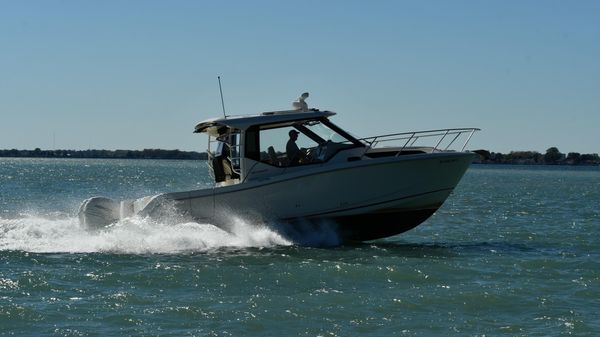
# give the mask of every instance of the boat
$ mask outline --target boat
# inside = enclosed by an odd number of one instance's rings
[[[117,201],[107,198],[95,197],[85,200],[79,208],[79,221],[85,228],[98,229],[135,215],[159,218],[173,214],[204,223],[209,223],[226,230],[233,216],[273,226],[285,236],[303,235],[311,232],[334,231],[340,242],[367,241],[400,234],[422,223],[438,210],[456,187],[476,154],[464,150],[477,128],[455,128],[387,134],[362,138],[355,136],[330,121],[336,112],[309,108],[305,101],[307,93],[294,102],[292,110],[264,112],[252,115],[226,116],[205,120],[195,125],[194,132],[208,136],[208,170],[215,184],[205,189],[166,193],[134,200]]]

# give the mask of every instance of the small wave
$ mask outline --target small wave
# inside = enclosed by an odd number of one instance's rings
[[[276,232],[264,226],[250,223],[238,218],[232,218],[227,232],[213,225],[190,222],[172,224],[153,221],[147,218],[133,217],[125,219],[105,229],[93,232],[87,231],[80,227],[78,219],[73,217],[57,218],[35,215],[28,215],[14,219],[0,219],[0,250],[14,250],[41,253],[56,253],[61,252],[84,253],[100,252],[141,254],[156,253],[204,252],[224,248],[269,247],[293,244]]]
[[[341,245],[343,242],[338,229],[338,224],[330,220],[324,220],[318,221],[310,221],[298,220],[293,222],[293,224],[285,223],[273,223],[269,225],[274,229],[279,233],[296,244],[303,246],[318,247],[335,247]]]

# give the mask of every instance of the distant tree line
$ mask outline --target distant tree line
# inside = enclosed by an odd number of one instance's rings
[[[158,149],[130,150],[43,150],[37,148],[33,150],[19,150],[15,149],[7,150],[0,150],[0,157],[13,157],[46,158],[92,158],[115,159],[184,159],[188,160],[192,159],[207,160],[207,154],[193,151],[168,150]]]
[[[130,150],[43,150],[37,148],[33,150],[19,150],[15,149],[5,150],[0,150],[0,157],[56,158],[91,158],[114,159],[172,159],[195,160],[207,160],[207,154],[193,151],[168,150],[158,149]],[[536,151],[512,151],[507,154],[492,152],[485,150],[479,150],[473,151],[480,156],[474,160],[475,163],[489,164],[519,164],[542,165],[600,165],[600,158],[598,154],[582,154],[575,152],[571,152],[567,154],[562,153],[555,147],[550,147],[544,155]]]
[[[591,154],[582,154],[575,152],[571,152],[567,154],[562,153],[555,147],[551,147],[547,149],[545,155],[535,151],[512,151],[507,154],[491,152],[484,150],[479,150],[473,151],[479,154],[479,158],[475,160],[475,163],[490,164],[504,164],[557,165],[600,165],[600,158],[597,153]]]

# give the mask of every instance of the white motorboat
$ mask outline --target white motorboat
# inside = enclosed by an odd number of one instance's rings
[[[265,112],[253,115],[235,116],[205,120],[196,125],[194,132],[208,134],[208,169],[215,181],[214,186],[204,189],[161,194],[132,201],[114,201],[106,198],[96,197],[84,201],[79,210],[80,223],[87,228],[102,227],[133,215],[156,217],[174,213],[200,221],[210,223],[225,229],[233,216],[276,225],[277,231],[290,236],[307,231],[334,230],[342,241],[365,241],[396,235],[417,226],[431,216],[445,201],[461,179],[474,157],[472,152],[464,151],[476,128],[447,129],[400,133],[364,138],[356,137],[330,122],[334,112],[307,108],[302,98],[294,110]]]

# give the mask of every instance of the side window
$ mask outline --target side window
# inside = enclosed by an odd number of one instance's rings
[[[283,127],[260,130],[259,134],[260,154],[260,160],[271,165],[283,167],[290,166],[294,166],[308,164],[313,162],[311,154],[318,145],[318,143],[305,135],[292,126]]]

